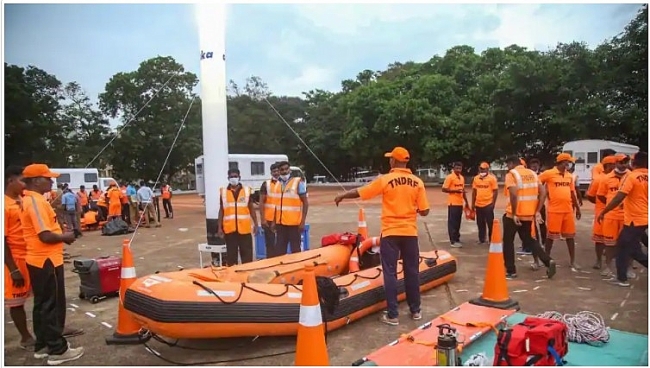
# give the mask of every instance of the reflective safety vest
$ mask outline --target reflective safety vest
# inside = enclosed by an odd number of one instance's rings
[[[264,219],[267,221],[274,221],[275,215],[276,206],[279,201],[280,195],[279,191],[276,191],[274,187],[282,185],[276,180],[272,180],[270,179],[266,181],[266,201],[264,205]]]
[[[161,190],[162,195],[162,199],[169,199],[171,198],[171,194],[170,187],[169,185],[165,185]]]
[[[277,194],[276,200],[275,223],[278,224],[288,226],[299,226],[302,220],[302,202],[298,194],[298,187],[301,180],[300,178],[291,178],[282,191],[282,183],[278,182],[273,188],[273,193]]]
[[[235,199],[233,191],[225,187],[220,188],[221,202],[223,206],[223,219],[222,229],[225,234],[235,233],[236,232],[240,234],[251,234],[252,230],[252,224],[251,217],[248,205],[250,199],[251,189],[248,187],[243,187],[239,190],[238,197]]]
[[[94,191],[96,190],[92,190],[90,194],[90,198],[95,201],[99,200],[102,195],[102,192],[100,190]]]
[[[97,200],[97,204],[98,206],[107,207],[107,202],[106,193],[101,192]]]
[[[78,193],[77,191],[77,195],[79,199],[79,202],[81,206],[85,206],[88,205],[88,196],[86,192],[79,191]]]
[[[520,165],[509,171],[509,174],[513,175],[517,184],[517,205],[516,214],[521,220],[528,221],[533,220],[536,210],[538,204],[539,186],[537,175],[535,172]],[[506,210],[506,216],[512,217],[512,209],[509,194],[506,196],[508,199]]]

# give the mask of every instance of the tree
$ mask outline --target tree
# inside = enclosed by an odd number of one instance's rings
[[[192,91],[198,82],[196,75],[187,71],[171,57],[163,57],[159,56],[142,62],[137,70],[115,74],[106,85],[105,90],[99,97],[101,110],[112,118],[119,118],[123,123],[117,128],[118,134],[110,148],[106,150],[106,157],[119,177],[123,179],[141,179],[155,180],[161,170],[163,174],[162,180],[167,180],[180,171],[189,169],[193,164],[193,159],[200,155],[202,143],[200,112],[200,105]],[[175,136],[183,121],[184,125],[166,164],[165,160],[171,148]],[[185,122],[183,120],[193,100],[195,100]]]

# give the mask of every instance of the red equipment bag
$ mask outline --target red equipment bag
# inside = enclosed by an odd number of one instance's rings
[[[336,244],[349,245],[357,245],[357,235],[349,232],[344,233],[336,233],[328,235],[322,237],[321,242],[321,246],[323,247]]]
[[[564,322],[536,317],[527,317],[523,322],[515,325],[508,329],[499,330],[495,347],[494,366],[561,366],[565,363],[562,358],[568,353],[568,328]]]

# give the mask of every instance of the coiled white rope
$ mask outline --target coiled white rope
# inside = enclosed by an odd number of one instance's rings
[[[605,323],[603,318],[600,314],[588,311],[581,311],[574,315],[570,314],[562,314],[556,311],[548,311],[538,315],[537,317],[561,321],[567,325],[568,331],[568,337],[569,341],[579,343],[585,343],[590,345],[599,346],[609,341],[610,336],[609,331]]]

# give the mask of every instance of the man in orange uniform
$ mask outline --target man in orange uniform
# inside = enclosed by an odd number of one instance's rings
[[[131,224],[130,213],[129,198],[127,194],[127,187],[126,183],[123,182],[120,188],[121,195],[120,199],[121,203],[121,212],[122,218],[126,223],[130,225]]]
[[[253,228],[258,229],[258,223],[256,214],[251,197],[251,188],[243,186],[240,182],[240,173],[238,169],[229,169],[228,174],[229,186],[220,188],[220,204],[218,226],[218,232],[219,236],[225,239],[227,252],[227,262],[228,266],[233,266],[238,264],[238,258],[241,257],[242,264],[252,262],[253,258],[253,241],[251,233]]]
[[[400,258],[403,262],[404,281],[406,297],[412,319],[417,320],[422,319],[419,283],[419,252],[417,215],[424,216],[429,215],[429,206],[423,181],[412,173],[407,167],[410,156],[407,150],[401,147],[397,147],[384,156],[390,158],[391,171],[387,174],[379,177],[364,187],[338,195],[335,199],[336,206],[344,199],[351,199],[360,198],[365,201],[382,195],[381,234],[380,249],[385,292],[387,304],[387,313],[382,315],[381,322],[394,326],[399,325],[398,314],[398,290],[397,265]]]
[[[602,221],[599,220],[599,214],[612,200],[618,192],[622,179],[629,171],[627,167],[629,159],[625,154],[618,154],[614,156],[608,156],[603,160],[608,162],[613,161],[615,165],[614,170],[608,170],[610,165],[605,165],[605,172],[601,174],[597,194],[598,200],[602,208],[597,213],[595,222],[601,226],[601,231],[603,244],[607,247],[605,250],[605,261],[606,266],[601,275],[604,276],[613,277],[613,273],[610,270],[614,269],[612,263],[616,254],[615,244],[623,227],[624,215],[622,205],[619,206],[605,214]],[[633,276],[628,273],[628,278]]]
[[[172,187],[165,183],[162,184],[161,189],[162,202],[165,213],[165,218],[168,218],[173,219],[173,211],[171,199],[172,199]]]
[[[460,248],[464,245],[460,241],[460,230],[463,212],[463,207],[469,205],[466,195],[465,186],[465,179],[462,173],[463,165],[459,162],[455,162],[453,165],[453,172],[447,176],[443,184],[442,189],[443,193],[448,193],[448,219],[447,223],[448,227],[448,233],[452,249],[453,248]]]
[[[117,186],[117,182],[112,182],[109,187],[106,196],[108,200],[108,221],[122,216],[122,197],[121,190]]]
[[[277,197],[274,187],[278,183],[279,171],[276,162],[270,166],[271,174],[271,178],[263,182],[260,188],[260,200],[259,204],[261,224],[264,232],[266,253],[266,257],[270,258],[275,256],[275,234],[272,230],[272,224],[274,221]]]
[[[594,203],[594,216],[597,217],[604,208],[606,204],[606,201],[604,197],[599,197],[598,193],[600,189],[602,181],[606,180],[607,175],[614,169],[615,160],[614,156],[607,156],[600,161],[603,168],[602,172],[593,178],[587,191],[586,196],[587,200]],[[595,269],[602,269],[602,256],[605,251],[605,247],[603,235],[602,224],[594,219],[592,229],[592,239],[595,244],[596,262],[593,267]]]
[[[5,192],[4,203],[5,229],[4,262],[5,266],[4,275],[4,305],[9,308],[11,319],[21,336],[20,344],[21,348],[33,348],[35,341],[28,329],[26,313],[24,304],[31,295],[30,279],[25,259],[26,249],[20,217],[22,202],[21,195],[25,186],[22,180],[23,167],[11,166],[5,169]]]
[[[494,217],[494,210],[498,194],[498,185],[496,177],[489,173],[489,164],[484,162],[479,165],[479,174],[474,177],[472,185],[472,202],[471,209],[476,212],[476,221],[478,228],[478,244],[485,245],[492,237],[492,228]]]
[[[26,248],[26,261],[34,297],[33,316],[34,332],[36,336],[35,352],[34,357],[38,359],[48,358],[48,365],[56,365],[80,358],[83,354],[83,347],[71,348],[63,336],[66,316],[66,304],[63,259],[63,249],[64,243],[71,244],[76,240],[74,233],[70,232],[63,233],[57,222],[55,212],[42,195],[48,191],[52,184],[52,179],[60,175],[52,172],[44,164],[33,164],[26,167],[23,172],[24,181],[27,189],[23,202],[23,210],[20,216]]]
[[[274,223],[274,228],[276,232],[276,255],[280,255],[287,254],[287,248],[290,244],[291,253],[299,253],[301,250],[302,233],[305,227],[309,205],[307,195],[307,190],[305,182],[299,177],[291,177],[291,172],[289,162],[284,161],[277,163],[279,172],[278,182],[273,189],[273,193],[276,198],[276,207]]]
[[[554,240],[559,240],[561,236],[566,240],[570,258],[571,268],[573,272],[577,272],[580,268],[575,261],[575,240],[576,226],[574,218],[574,209],[575,211],[575,218],[579,220],[581,218],[581,214],[576,195],[572,175],[566,170],[569,164],[576,161],[569,153],[561,153],[556,158],[556,164],[554,168],[544,171],[539,177],[539,181],[546,186],[545,197],[548,197],[547,214],[547,227],[548,231],[545,245],[546,253],[550,256]]]
[[[555,262],[550,257],[541,247],[537,240],[533,239],[531,231],[534,222],[541,222],[541,216],[540,211],[543,206],[545,193],[544,187],[539,181],[536,173],[520,164],[519,158],[511,155],[506,161],[508,172],[505,177],[505,184],[508,200],[505,213],[502,218],[503,226],[503,253],[507,279],[511,280],[517,277],[515,261],[514,236],[518,233],[525,249],[529,249],[536,259],[540,259],[547,268],[547,275],[550,279],[556,272]]]
[[[84,185],[80,185],[80,188],[77,194],[78,199],[81,206],[82,211],[82,215],[86,213],[89,209],[89,198]]]
[[[641,250],[641,242],[648,228],[648,154],[644,152],[637,152],[634,157],[632,164],[633,170],[624,177],[618,192],[601,213],[598,217],[598,221],[603,221],[608,213],[623,203],[624,224],[616,243],[617,250],[616,261],[616,276],[608,280],[621,287],[630,287],[627,274],[630,257],[647,268],[648,256]]]
[[[97,209],[98,203],[103,195],[102,194],[101,190],[99,189],[97,185],[93,185],[93,188],[90,193],[90,209],[95,209],[93,210],[99,211],[98,207]]]

